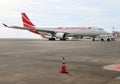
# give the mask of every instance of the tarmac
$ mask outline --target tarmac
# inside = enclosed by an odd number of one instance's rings
[[[86,40],[58,41],[50,41],[35,39],[0,39],[0,84],[120,84],[120,80],[115,80],[114,78],[118,76],[120,76],[120,72],[115,71],[111,71],[103,69],[104,66],[112,64],[119,64],[120,62],[120,41],[119,39],[115,41],[111,42],[106,42],[96,41],[94,42],[90,40]],[[65,61],[68,74],[60,73],[60,69],[62,65],[62,57],[65,57]]]

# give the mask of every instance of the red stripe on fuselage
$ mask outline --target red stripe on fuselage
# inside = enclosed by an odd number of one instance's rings
[[[75,29],[81,30],[85,30],[89,28],[85,27],[59,27],[56,29],[60,29],[71,30],[77,30]]]

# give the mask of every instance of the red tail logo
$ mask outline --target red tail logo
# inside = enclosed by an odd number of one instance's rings
[[[22,15],[23,26],[29,28],[35,29],[35,25],[33,24],[25,13],[21,13]],[[37,34],[41,35],[44,39],[45,37],[45,36],[41,34],[41,33],[36,30],[29,30],[29,31],[34,33]],[[4,26],[6,26],[5,24]]]
[[[25,13],[22,13],[22,19],[24,28],[25,27],[31,28],[35,28],[35,25],[33,24]]]

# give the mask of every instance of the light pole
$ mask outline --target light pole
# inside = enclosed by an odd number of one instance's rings
[[[115,33],[114,31],[115,27],[114,26],[113,29],[113,31],[112,32],[114,37]]]

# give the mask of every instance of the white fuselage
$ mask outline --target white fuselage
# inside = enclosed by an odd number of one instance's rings
[[[47,31],[48,30],[53,31],[57,33],[66,33],[77,36],[96,36],[107,33],[104,31],[106,30],[101,29],[103,28],[91,27],[47,27],[43,28],[43,27],[39,29],[42,29]]]

